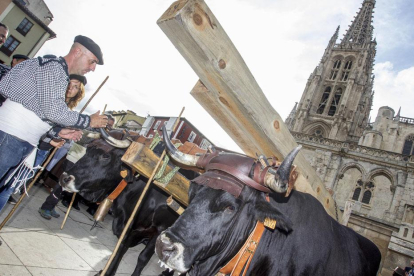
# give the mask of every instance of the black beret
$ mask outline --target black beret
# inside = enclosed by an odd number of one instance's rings
[[[21,54],[17,54],[13,55],[12,59],[22,59],[26,60],[30,58],[29,57]]]
[[[84,46],[85,47],[97,57],[99,66],[104,64],[102,51],[101,50],[99,46],[91,39],[85,36],[79,35],[75,37],[74,42],[76,42]]]
[[[72,73],[69,77],[69,79],[75,79],[79,81],[85,85],[86,85],[87,81],[86,77],[84,76],[73,74]]]

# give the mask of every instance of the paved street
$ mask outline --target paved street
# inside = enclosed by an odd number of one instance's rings
[[[28,275],[67,276],[88,276],[95,275],[99,270],[103,269],[117,242],[117,238],[111,232],[112,218],[109,214],[103,223],[96,228],[90,231],[94,219],[86,211],[86,206],[79,204],[81,211],[72,209],[64,229],[59,230],[67,208],[59,203],[57,210],[62,216],[57,219],[46,220],[39,215],[38,210],[48,194],[45,188],[34,186],[30,192],[30,198],[26,197],[12,218],[0,233],[0,239],[3,243],[0,247],[0,275],[24,276]],[[116,275],[131,275],[135,267],[139,252],[143,247],[141,245],[129,250],[124,257]],[[146,276],[159,275],[162,271],[157,263],[158,259],[154,256],[142,275]],[[4,219],[13,206],[8,203],[0,215],[0,223]]]

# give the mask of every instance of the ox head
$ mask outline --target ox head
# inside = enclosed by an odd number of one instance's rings
[[[164,132],[164,138],[169,154],[176,162],[181,163],[188,167],[194,166],[207,171],[192,181],[189,192],[190,203],[186,210],[172,226],[161,234],[157,240],[156,252],[163,265],[182,273],[187,272],[191,275],[215,275],[221,267],[237,253],[258,221],[263,221],[267,218],[278,221],[275,230],[285,235],[291,231],[292,227],[291,222],[272,202],[272,196],[277,196],[286,191],[293,161],[298,152],[300,147],[293,150],[279,167],[269,166],[265,167],[251,158],[243,155],[215,151],[205,155],[191,156],[180,152],[172,146]],[[266,193],[270,193],[270,202],[266,200]]]
[[[126,169],[122,165],[121,157],[122,157],[126,150],[125,148],[118,148],[112,145],[118,145],[116,141],[125,141],[115,137],[121,137],[122,133],[113,131],[109,134],[102,130],[102,135],[105,140],[100,139],[96,139],[87,146],[86,154],[81,158],[68,170],[63,173],[60,178],[59,181],[63,189],[72,192],[78,192],[86,199],[93,202],[97,202],[103,200],[107,194],[113,190],[119,183],[122,179],[120,172]],[[113,138],[109,140],[116,142],[115,143],[107,144],[108,137]]]

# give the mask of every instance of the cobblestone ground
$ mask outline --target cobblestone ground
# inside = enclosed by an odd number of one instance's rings
[[[24,276],[28,275],[67,276],[88,276],[95,275],[98,271],[103,269],[116,244],[117,238],[111,233],[112,217],[108,215],[103,223],[100,223],[98,227],[90,231],[94,219],[86,211],[87,207],[79,203],[80,211],[72,209],[63,230],[59,230],[67,209],[59,203],[56,210],[62,215],[57,219],[46,220],[39,215],[38,210],[49,193],[45,188],[36,185],[31,189],[29,198],[25,198],[14,215],[0,232],[0,239],[2,243],[0,247],[0,275]],[[143,248],[142,244],[129,250],[124,257],[116,275],[131,275],[135,267],[139,253]],[[159,275],[162,271],[158,264],[158,257],[154,256],[141,275],[146,276]],[[8,203],[0,215],[0,223],[13,207]],[[17,195],[13,196],[18,199]]]

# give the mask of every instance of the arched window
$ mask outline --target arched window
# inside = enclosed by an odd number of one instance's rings
[[[364,192],[362,200],[362,203],[369,204],[371,197],[372,194],[371,191],[368,190]]]
[[[341,79],[341,81],[347,81],[352,67],[352,62],[353,61],[350,60],[346,61],[344,68],[342,72]]]
[[[352,200],[357,201],[359,201],[365,204],[370,204],[372,196],[373,191],[375,187],[374,183],[371,181],[364,183],[360,178],[357,182],[356,187],[353,194],[352,199]],[[361,191],[365,191],[362,194],[361,196]]]
[[[361,191],[361,188],[356,188],[354,191],[354,193],[352,199],[353,200],[358,201]]]
[[[322,98],[319,105],[317,110],[317,114],[322,114],[327,104],[327,102],[329,98],[331,91],[331,87],[327,86],[322,96]]]
[[[330,116],[334,116],[336,112],[337,108],[339,105],[340,100],[342,95],[342,88],[337,88],[337,89],[331,103],[331,105],[329,109],[328,114]]]
[[[412,134],[413,135],[409,135],[406,139],[403,147],[402,154],[408,156],[413,155],[414,146],[413,148],[414,135]]]
[[[331,72],[329,79],[331,80],[335,80],[338,74],[339,70],[341,66],[341,61],[342,60],[338,59],[334,61],[334,64],[332,69]]]

